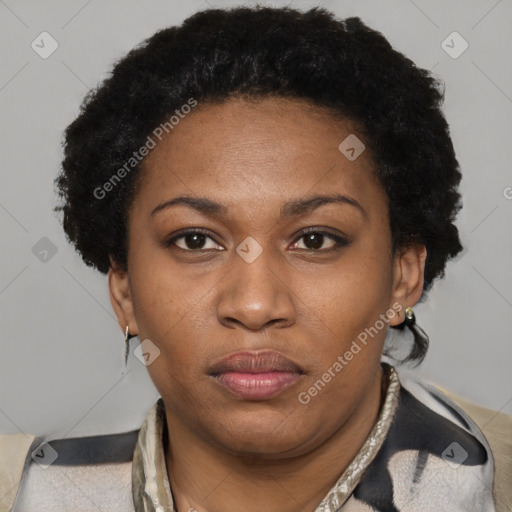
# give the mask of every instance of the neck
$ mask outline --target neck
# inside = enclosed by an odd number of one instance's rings
[[[202,512],[223,512],[227,510],[243,510],[249,512],[259,512],[263,510],[270,512],[295,512],[314,511],[354,458],[366,440],[378,417],[385,393],[383,369],[354,413],[320,446],[304,454],[288,458],[270,459],[232,455],[207,442],[177,420],[173,415],[166,411],[168,441],[165,447],[168,474],[177,510],[181,512],[193,511]]]

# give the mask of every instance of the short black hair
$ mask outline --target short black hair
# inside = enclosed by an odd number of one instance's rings
[[[427,249],[424,291],[429,290],[434,279],[443,276],[446,262],[462,250],[454,219],[462,204],[458,189],[461,176],[447,124],[441,109],[444,98],[444,85],[391,46],[381,33],[368,27],[357,16],[340,20],[323,8],[313,8],[305,12],[290,8],[257,7],[214,9],[197,12],[178,26],[162,29],[133,49],[115,64],[109,76],[85,97],[78,116],[65,130],[62,170],[54,183],[64,203],[54,209],[63,212],[63,226],[68,239],[74,245],[86,264],[107,274],[111,258],[127,271],[127,215],[136,193],[141,163],[125,166],[157,127],[192,100],[200,103],[221,102],[233,97],[282,97],[306,100],[354,122],[361,128],[358,135],[371,152],[378,178],[388,198],[390,227],[394,249],[421,242]],[[123,178],[113,182],[112,177],[124,167]],[[107,182],[109,193],[104,193]]]

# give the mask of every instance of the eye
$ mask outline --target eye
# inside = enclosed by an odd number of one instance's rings
[[[349,245],[349,241],[344,237],[316,228],[310,228],[304,231],[297,240],[291,246],[292,250],[302,250],[316,252],[328,253],[339,250],[342,247]],[[201,229],[188,230],[174,236],[165,242],[166,247],[175,246],[183,251],[192,252],[198,252],[204,250],[226,250],[210,236],[208,232]],[[300,247],[302,239],[304,247]],[[327,249],[325,246],[326,242],[329,242]]]
[[[344,237],[333,234],[326,231],[319,230],[318,228],[310,228],[305,231],[304,230],[292,247],[293,250],[304,250],[316,252],[325,252],[329,253],[338,250],[342,247],[349,245],[349,241]],[[321,248],[325,245],[326,240],[330,242],[327,248]],[[302,239],[304,247],[299,246]]]
[[[205,231],[196,228],[195,230],[187,231],[174,236],[165,242],[165,247],[170,247],[173,245],[185,251],[192,252],[203,250],[214,250],[220,247],[220,251],[225,249],[215,242],[211,236]],[[210,246],[208,246],[208,239],[210,242]]]

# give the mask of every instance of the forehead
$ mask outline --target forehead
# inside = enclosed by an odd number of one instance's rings
[[[335,117],[330,111],[303,100],[271,98],[250,101],[238,98],[218,103],[199,104],[192,112],[182,117],[162,139],[143,163],[138,202],[146,209],[158,201],[169,199],[170,195],[203,195],[206,190],[223,203],[261,209],[262,205],[312,194],[337,192],[358,196],[362,201],[375,202],[375,195],[384,195],[373,173],[373,161],[361,138],[357,124],[349,120]]]

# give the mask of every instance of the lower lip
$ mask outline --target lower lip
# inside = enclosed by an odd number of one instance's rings
[[[271,371],[262,373],[250,373],[230,372],[222,373],[215,378],[221,385],[239,397],[248,400],[264,400],[275,396],[291,386],[300,379],[300,375],[292,372]]]

